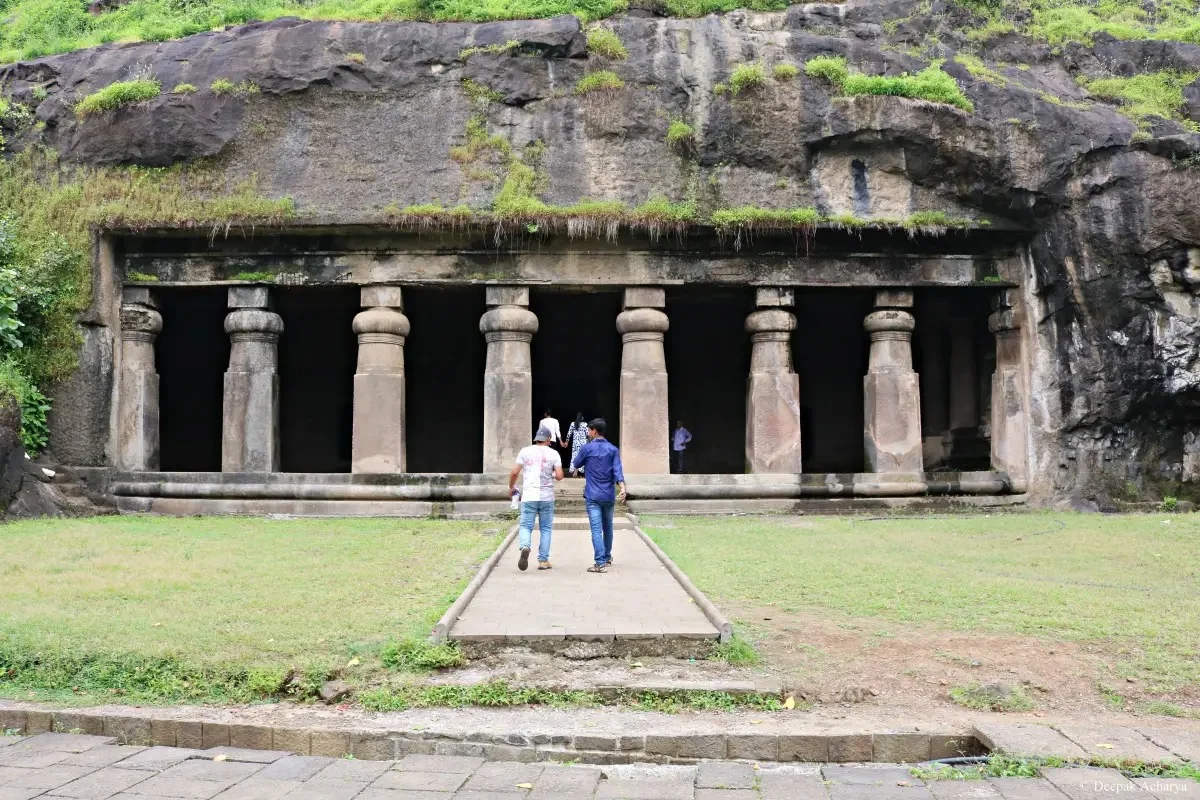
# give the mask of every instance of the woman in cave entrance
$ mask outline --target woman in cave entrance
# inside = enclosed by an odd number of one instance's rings
[[[561,446],[565,448],[569,445],[571,449],[570,466],[570,472],[573,477],[576,473],[574,466],[579,451],[588,440],[587,433],[587,424],[583,413],[578,411],[575,419],[569,427],[565,439],[560,442]]]

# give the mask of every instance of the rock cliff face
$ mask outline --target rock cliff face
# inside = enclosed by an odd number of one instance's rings
[[[321,222],[379,222],[387,207],[434,202],[487,208],[505,176],[504,163],[486,139],[454,160],[451,148],[470,146],[468,124],[477,114],[518,153],[535,141],[544,142],[542,199],[567,204],[586,198],[641,203],[654,193],[697,199],[702,206],[817,207],[824,212],[893,217],[933,208],[1027,228],[1026,327],[1033,351],[1034,491],[1043,500],[1099,498],[1127,481],[1200,480],[1200,137],[1179,123],[1157,118],[1143,130],[1108,104],[1089,102],[1077,76],[1128,75],[1165,69],[1200,71],[1200,47],[1168,42],[1097,41],[1095,47],[1050,48],[1013,35],[994,40],[981,53],[993,71],[971,70],[951,59],[966,40],[955,6],[922,16],[911,0],[806,5],[771,14],[740,12],[685,21],[632,13],[606,21],[629,49],[629,60],[611,61],[590,54],[576,18],[489,24],[350,23],[280,20],[158,44],[123,44],[12,65],[0,70],[0,86],[35,108],[42,139],[70,163],[163,165],[207,156],[230,183],[255,175],[264,194],[293,197],[300,215]],[[946,65],[976,106],[972,114],[938,103],[887,97],[833,98],[828,84],[803,75],[734,95],[713,92],[738,62],[795,63],[823,54],[843,55],[865,73],[893,75],[927,66],[903,53],[907,42],[931,36],[943,44]],[[165,94],[146,103],[77,119],[73,103],[95,89],[148,71],[161,81]],[[575,82],[596,69],[613,69],[625,82],[624,89],[575,96]],[[664,142],[671,120],[684,120],[695,129],[695,157],[681,157]],[[1184,113],[1200,122],[1200,82],[1186,89]],[[219,95],[208,89],[219,78],[244,89]],[[180,82],[199,87],[194,93],[169,93]]]

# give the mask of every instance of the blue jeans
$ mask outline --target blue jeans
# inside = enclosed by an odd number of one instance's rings
[[[531,547],[532,533],[535,514],[538,518],[539,535],[538,562],[545,562],[549,560],[555,504],[553,500],[545,501],[527,501],[521,503],[521,512],[519,524],[519,547],[523,549]]]
[[[613,535],[613,522],[615,501],[600,502],[585,499],[585,505],[591,532],[594,553],[595,565],[604,566],[612,557]]]

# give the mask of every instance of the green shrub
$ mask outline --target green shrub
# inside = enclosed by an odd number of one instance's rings
[[[806,61],[804,67],[805,74],[811,77],[826,80],[836,85],[841,86],[849,75],[849,71],[845,58],[830,56],[818,56]]]
[[[13,358],[9,357],[0,362],[0,394],[14,398],[21,409],[21,437],[24,448],[31,456],[38,453],[47,445],[49,431],[46,416],[51,407],[48,400],[36,387]]]
[[[725,95],[728,91],[728,87],[726,83],[721,82],[713,85],[713,90],[714,94],[719,95]]]
[[[255,84],[247,80],[241,82],[236,84],[229,80],[224,78],[219,78],[210,83],[210,89],[214,94],[221,95],[227,94],[242,97],[259,92],[259,87]]]
[[[427,671],[465,665],[467,659],[457,644],[452,642],[432,644],[424,640],[412,639],[405,639],[400,641],[386,644],[381,650],[380,659],[386,667],[411,671]]]
[[[692,126],[680,120],[672,120],[669,125],[666,137],[666,143],[673,149],[682,153],[691,153],[695,147],[695,132]]]
[[[587,47],[588,51],[613,60],[627,60],[629,52],[615,32],[608,28],[598,26],[590,29],[587,33]]]
[[[1183,89],[1200,75],[1194,72],[1184,73],[1171,70],[1164,70],[1159,72],[1142,74],[1126,78],[1106,78],[1080,81],[1092,96],[1117,103],[1119,111],[1126,116],[1142,124],[1149,115],[1182,121],[1181,110],[1184,104]]]
[[[577,82],[572,93],[576,95],[586,95],[596,92],[614,92],[623,88],[625,84],[623,80],[613,72],[608,70],[600,70],[586,75]]]
[[[766,84],[766,76],[763,64],[756,62],[735,65],[728,81],[728,88],[733,95],[737,95],[744,91],[755,89]]]
[[[172,94],[188,94],[196,92],[198,90],[196,86],[190,83],[179,83],[172,90]]]
[[[711,659],[725,662],[734,666],[753,666],[762,663],[762,658],[752,644],[738,636],[734,636],[729,641],[719,645],[713,652]]]
[[[155,98],[161,93],[161,85],[159,81],[147,78],[140,78],[127,81],[116,82],[88,95],[76,103],[75,110],[80,116],[114,109]]]
[[[793,79],[798,75],[799,71],[795,65],[788,63],[781,63],[774,66],[772,72],[773,77],[778,81],[788,81]]]
[[[1160,509],[1165,512],[1175,512],[1178,508],[1178,498],[1168,495],[1164,496],[1160,504]]]

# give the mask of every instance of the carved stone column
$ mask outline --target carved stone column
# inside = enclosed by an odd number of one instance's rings
[[[876,293],[875,311],[866,316],[864,326],[871,338],[868,375],[864,378],[864,405],[866,468],[868,472],[920,474],[923,470],[919,383],[917,374],[912,367],[911,338],[916,323],[912,314],[913,294],[907,290],[881,290]]]
[[[669,327],[668,317],[661,309],[665,308],[665,290],[661,288],[627,288],[625,292],[624,309],[617,317],[616,326],[623,342],[620,384],[620,449],[625,474],[666,474],[670,473],[668,383],[664,345],[665,333]]]
[[[746,433],[746,468],[749,473],[801,473],[801,444],[799,379],[793,368],[790,338],[796,324],[795,314],[789,309],[795,304],[792,289],[757,289],[757,309],[748,316],[745,326],[752,340],[751,366],[747,386]]]
[[[120,469],[130,471],[154,471],[159,469],[160,440],[159,419],[159,377],[156,371],[154,344],[163,324],[156,299],[151,291],[145,288],[127,288],[123,290],[120,312],[121,332],[121,357],[118,392],[118,465]]]
[[[403,473],[406,469],[405,448],[406,444],[404,343],[410,329],[409,319],[404,315],[401,288],[397,286],[369,285],[360,289],[361,305],[367,309],[357,314],[353,322],[353,330],[358,336],[357,370],[354,379],[352,458],[352,473]]]
[[[531,341],[538,328],[537,316],[528,309],[529,291],[527,287],[507,286],[489,286],[486,290],[486,301],[490,309],[480,318],[480,329],[488,346],[484,378],[484,421],[483,472],[507,472],[520,449],[531,443],[532,401],[533,380],[532,375]]]
[[[1026,399],[1022,369],[1020,323],[1015,309],[1016,295],[1015,290],[1002,290],[993,301],[994,311],[989,318],[989,329],[996,337],[996,364],[991,387],[991,461],[994,469],[1007,472],[1018,490],[1022,490],[1027,479],[1028,469],[1028,453]]]
[[[271,472],[279,469],[279,385],[277,343],[284,326],[281,317],[269,310],[269,288],[261,286],[237,286],[228,290],[228,307],[233,310],[226,316],[224,327],[231,339],[230,363],[224,377],[222,458],[222,470],[226,472]]]

